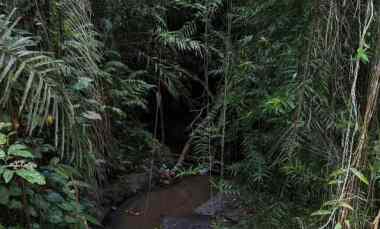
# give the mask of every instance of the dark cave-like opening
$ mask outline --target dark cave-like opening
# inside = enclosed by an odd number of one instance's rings
[[[192,130],[194,119],[199,116],[199,108],[190,101],[197,101],[196,104],[202,104],[203,97],[204,89],[202,85],[196,82],[191,82],[190,98],[179,97],[181,98],[174,98],[165,88],[161,88],[160,92],[161,94],[161,105],[162,110],[157,110],[157,105],[156,92],[150,94],[149,103],[150,110],[146,117],[147,119],[149,130],[151,133],[156,134],[157,139],[162,143],[169,147],[169,148],[174,155],[180,154],[189,138]]]

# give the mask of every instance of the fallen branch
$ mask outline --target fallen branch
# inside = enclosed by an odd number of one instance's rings
[[[174,170],[176,170],[181,166],[185,159],[186,155],[189,150],[191,145],[191,140],[193,139],[189,138],[186,143],[182,150],[182,151],[179,158],[178,159],[176,165],[174,166]]]

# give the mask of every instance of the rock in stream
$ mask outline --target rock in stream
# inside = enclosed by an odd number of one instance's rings
[[[201,215],[190,215],[192,216],[177,217],[167,216],[169,217],[164,217],[162,221],[162,229],[211,229],[211,218],[207,216]]]

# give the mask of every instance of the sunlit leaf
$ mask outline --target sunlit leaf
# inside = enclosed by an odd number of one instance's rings
[[[45,177],[40,173],[34,169],[21,169],[16,171],[16,174],[21,177],[28,181],[28,182],[32,184],[45,185],[46,183]]]
[[[339,206],[352,210],[353,210],[353,207],[347,203],[345,202],[341,202],[340,201]]]
[[[342,229],[342,225],[339,223],[337,223],[334,228],[335,229]]]
[[[14,171],[12,170],[5,169],[2,175],[3,175],[3,180],[4,178],[5,183],[9,183],[12,179],[14,175]]]
[[[94,217],[89,215],[85,215],[85,219],[90,223],[94,225],[101,226],[101,223]]]
[[[363,48],[359,48],[357,51],[356,58],[364,63],[369,63],[369,59],[367,54],[365,50]]]
[[[34,156],[29,150],[27,146],[20,144],[13,144],[15,145],[11,145],[8,150],[8,155],[17,156],[17,157],[30,158],[34,158]]]
[[[7,136],[4,134],[0,133],[0,145],[5,145],[7,142]]]
[[[359,178],[361,181],[367,185],[369,185],[369,181],[368,180],[361,172],[354,168],[351,168],[351,170],[357,178]]]
[[[320,216],[327,215],[331,214],[331,211],[329,210],[319,210],[311,214],[313,216]]]
[[[0,122],[0,131],[2,131],[6,133],[12,129],[12,123],[10,122]],[[3,120],[4,120],[2,116],[1,118]]]
[[[0,148],[0,159],[4,159],[6,157],[6,153],[2,150]]]
[[[92,111],[87,111],[81,115],[83,115],[83,117],[84,117],[91,120],[102,120],[102,118],[100,114],[96,112]]]

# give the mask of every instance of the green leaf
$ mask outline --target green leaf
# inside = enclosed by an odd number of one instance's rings
[[[50,209],[49,213],[47,218],[50,223],[57,224],[61,223],[64,220],[64,216],[62,211],[56,208],[52,208],[54,209]]]
[[[345,170],[340,168],[332,172],[329,176],[332,177],[337,177],[344,174],[345,172]]]
[[[5,183],[9,183],[12,179],[14,175],[14,171],[12,170],[5,169],[2,175],[3,175],[3,180],[4,178]]]
[[[335,229],[342,229],[342,225],[339,223],[337,223],[334,228]]]
[[[34,206],[45,211],[47,211],[50,207],[50,203],[47,201],[40,195],[35,195],[32,201],[33,201]]]
[[[10,196],[10,192],[9,191],[6,187],[2,186],[0,186],[0,204],[7,205],[9,201]]]
[[[0,148],[0,159],[4,159],[6,157],[6,153],[2,150]]]
[[[333,181],[329,181],[328,184],[329,185],[335,185],[340,184],[343,182],[340,180],[331,180]]]
[[[331,214],[331,211],[329,210],[319,210],[311,214],[311,216],[320,216],[327,215]]]
[[[60,164],[55,167],[60,169],[58,170],[60,171],[56,170],[55,170],[56,172],[62,174],[60,173],[64,173],[61,175],[64,175],[70,177],[74,177],[72,176],[78,177],[82,177],[81,173],[79,171],[72,167],[68,165],[62,164]]]
[[[11,122],[0,122],[0,131],[7,133],[11,130],[13,125],[12,124]],[[1,117],[2,120],[4,117]],[[11,118],[7,118],[5,119],[9,119]]]
[[[28,181],[28,182],[32,184],[45,185],[46,183],[45,177],[40,173],[34,169],[21,169],[16,171],[16,174],[21,177]]]
[[[21,196],[22,194],[22,189],[19,187],[18,187],[16,183],[12,183],[9,188],[10,196],[15,197]]]
[[[27,146],[20,144],[13,144],[15,145],[11,145],[8,150],[8,155],[17,156],[17,157],[30,158],[34,158],[34,156],[29,150]]]
[[[346,208],[352,210],[353,210],[353,207],[347,203],[343,202],[340,202],[339,205],[340,206],[344,208]]]
[[[79,222],[79,220],[78,219],[68,215],[65,215],[64,221],[69,224],[75,224]]]
[[[4,134],[0,133],[0,145],[5,145],[7,142],[7,136]]]
[[[41,227],[39,224],[35,223],[33,223],[31,229],[40,229]]]
[[[94,225],[101,226],[102,226],[100,222],[94,217],[89,215],[85,215],[85,219],[90,223]]]
[[[43,153],[47,153],[54,152],[55,150],[54,146],[53,146],[49,144],[44,144],[40,146],[39,145],[38,151],[39,149],[39,152]]]
[[[364,63],[369,63],[369,59],[367,54],[365,50],[362,48],[358,48],[356,58]]]
[[[93,79],[86,77],[81,77],[77,80],[79,81],[73,86],[73,89],[77,90],[81,90],[86,89],[90,86],[93,81]]]
[[[61,194],[60,194],[56,192],[49,192],[48,196],[47,194],[47,199],[49,202],[56,203],[60,203],[64,202],[64,199]]]
[[[9,205],[9,208],[12,209],[22,209],[23,207],[22,203],[20,201],[16,200],[12,200]]]
[[[368,179],[364,176],[361,172],[354,168],[351,168],[351,170],[357,178],[359,178],[361,181],[367,185],[369,185]]]
[[[92,111],[87,111],[85,112],[81,115],[87,119],[92,120],[102,120],[102,118],[100,114],[96,112]]]
[[[70,202],[65,201],[67,202],[62,202],[62,203],[58,205],[62,210],[69,212],[74,212],[76,209],[75,201],[74,203]]]

